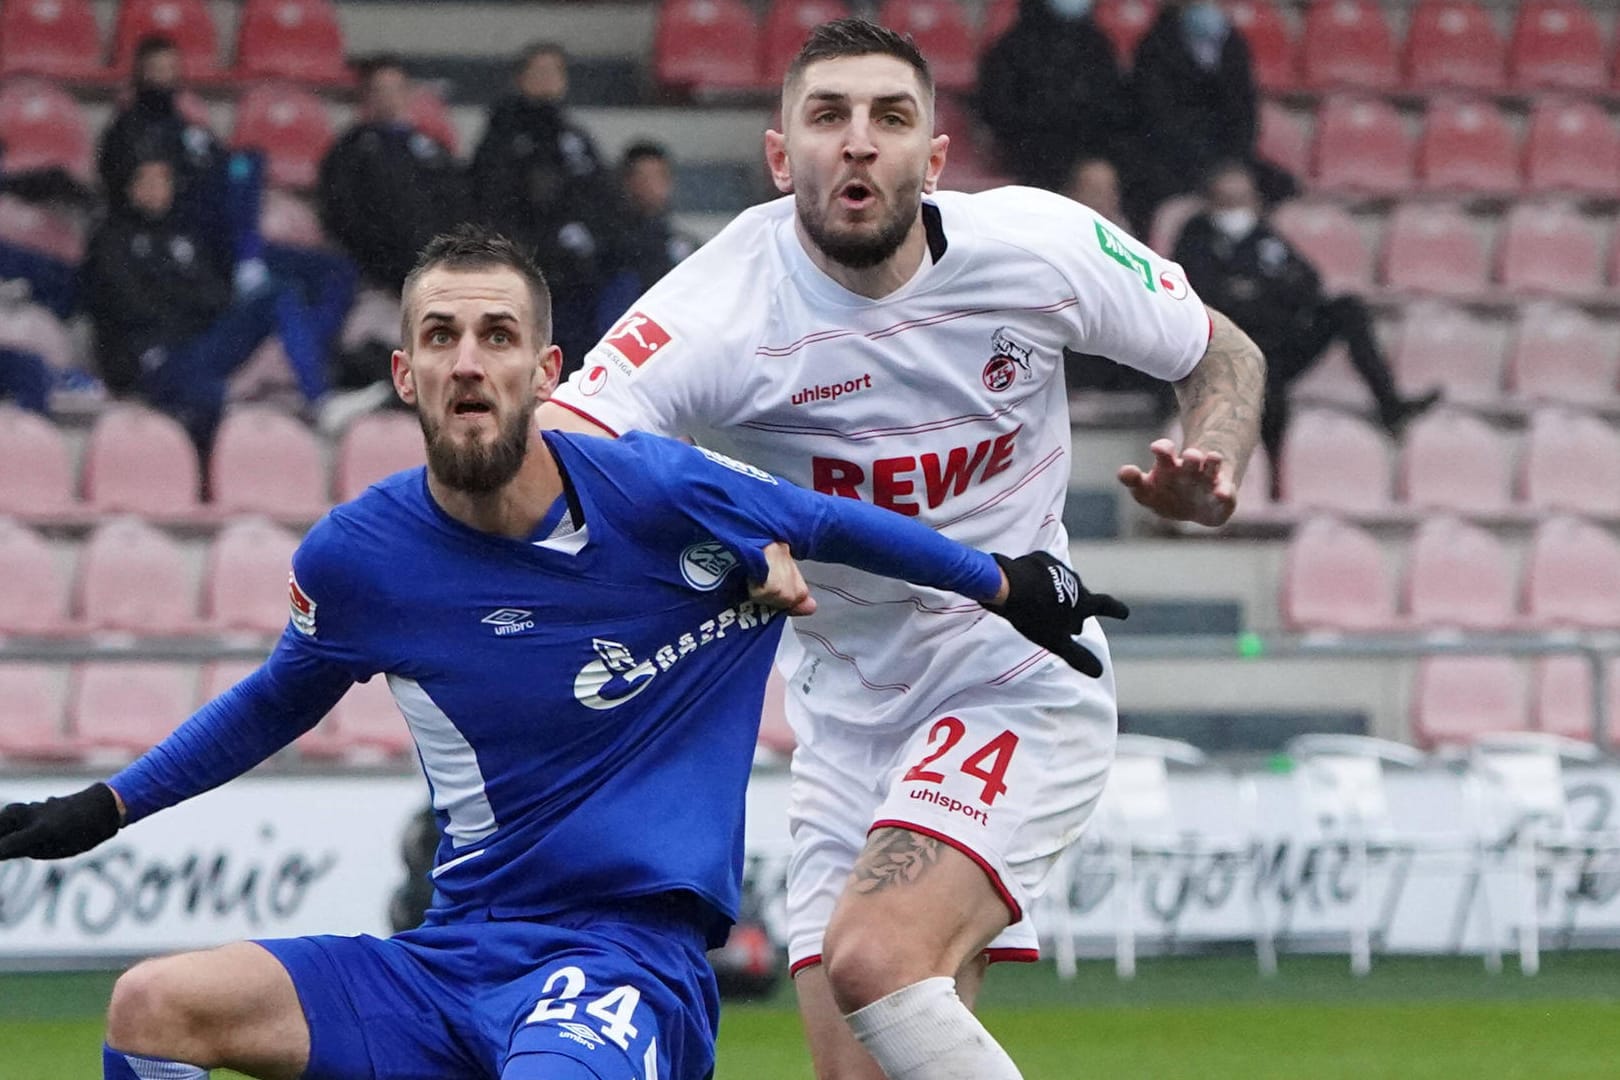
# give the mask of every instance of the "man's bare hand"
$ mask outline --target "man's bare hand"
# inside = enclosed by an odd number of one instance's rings
[[[785,611],[791,616],[811,615],[818,607],[786,543],[778,541],[770,544],[764,550],[768,568],[767,578],[763,583],[749,582],[749,596],[754,600]]]
[[[1236,507],[1237,491],[1230,468],[1222,454],[1188,447],[1178,453],[1175,443],[1168,438],[1155,441],[1150,447],[1155,461],[1147,474],[1135,465],[1122,466],[1117,477],[1129,490],[1136,501],[1166,519],[1192,522],[1208,526],[1221,526],[1231,517]]]

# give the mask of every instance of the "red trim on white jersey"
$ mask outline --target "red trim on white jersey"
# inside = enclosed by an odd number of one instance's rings
[[[818,953],[805,957],[790,965],[789,974],[790,978],[794,977],[801,971],[809,967],[819,965],[822,961],[822,955]]]
[[[873,428],[850,432],[829,426],[773,423],[758,421],[745,421],[736,426],[779,433],[828,436],[850,441],[859,441],[890,436],[921,434],[966,425],[995,422],[1017,409],[1020,403],[1013,402],[992,412],[983,414],[966,414],[905,426],[885,428]]]
[[[1005,962],[1022,963],[1032,963],[1040,961],[1040,953],[1038,949],[1015,948],[985,948],[981,954],[990,964]],[[795,977],[799,972],[822,963],[822,955],[818,953],[803,958],[791,965],[789,971],[790,978]]]
[[[1018,923],[1023,917],[1021,907],[1004,884],[999,874],[985,858],[967,846],[963,841],[927,827],[897,819],[884,819],[874,822],[869,828],[868,835],[881,828],[899,828],[930,837],[948,845],[973,861],[987,876],[992,887],[1009,910],[1011,923]]]
[[[938,531],[959,523],[996,506],[1017,492],[1066,455],[1065,449],[1060,446],[1049,453],[1013,484],[996,495],[967,511],[934,526]]]
[[[875,607],[891,604],[909,604],[920,614],[947,614],[980,613],[984,611],[983,605],[972,601],[944,606],[930,606],[917,597],[910,596],[897,599],[879,600],[865,598],[841,588],[806,579],[807,584],[818,590],[835,595],[854,605],[862,607]]]
[[[618,438],[620,433],[607,424],[582,409],[553,397],[549,401],[577,415],[601,428],[613,437]]]
[[[1039,649],[1012,668],[996,676],[988,681],[988,685],[999,686],[1015,677],[1049,654],[1048,650]]]
[[[796,626],[795,630],[800,636],[809,638],[817,642],[833,656],[848,664],[855,672],[858,679],[866,689],[874,691],[889,690],[907,693],[912,689],[909,683],[882,684],[870,682],[860,670],[858,663],[853,657],[840,651],[823,635]]]
[[[1007,312],[1034,313],[1054,313],[1079,304],[1078,297],[1070,297],[1052,304],[1034,307],[995,307],[951,310],[922,319],[909,320],[877,330],[863,333],[852,329],[836,329],[814,332],[784,346],[761,346],[756,349],[756,355],[780,358],[791,355],[809,344],[829,341],[851,336],[861,336],[869,340],[881,340],[917,328],[933,326],[963,318]]]

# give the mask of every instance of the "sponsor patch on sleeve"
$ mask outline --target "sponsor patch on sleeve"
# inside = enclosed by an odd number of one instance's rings
[[[289,572],[290,616],[292,625],[304,635],[314,637],[316,633],[316,604],[299,585],[294,574]]]
[[[638,368],[670,344],[672,338],[669,332],[649,316],[637,311],[632,311],[618,322],[602,340],[602,344],[614,350],[633,367]]]
[[[1152,270],[1147,260],[1130,249],[1120,237],[1098,220],[1095,224],[1095,231],[1097,242],[1103,253],[1137,276],[1142,282],[1147,291],[1152,293],[1157,291]]]

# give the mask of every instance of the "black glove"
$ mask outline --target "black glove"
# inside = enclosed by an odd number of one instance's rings
[[[1111,596],[1089,592],[1074,571],[1046,552],[1035,552],[1014,558],[993,554],[1009,582],[1008,596],[1001,606],[985,604],[986,608],[1006,618],[1023,636],[1052,652],[1082,673],[1096,679],[1103,671],[1100,659],[1072,636],[1080,633],[1087,617],[1129,618],[1129,607]]]
[[[72,795],[47,799],[43,802],[11,804],[0,811],[0,860],[22,857],[41,859],[65,858],[86,852],[115,835],[122,825],[121,814],[113,790],[106,783],[98,783]]]

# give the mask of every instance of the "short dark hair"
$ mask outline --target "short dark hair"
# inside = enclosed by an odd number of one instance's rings
[[[179,51],[178,43],[172,38],[166,35],[158,34],[151,34],[142,37],[138,42],[133,53],[133,65],[137,73],[148,58],[159,53]]]
[[[396,70],[404,74],[408,73],[403,57],[397,53],[381,52],[360,57],[353,62],[353,69],[362,84],[369,82],[372,77],[385,70]]]
[[[534,41],[524,47],[519,56],[516,67],[516,72],[520,74],[537,57],[543,55],[554,55],[561,59],[566,66],[569,59],[569,55],[565,47],[556,41],[548,40]]]
[[[1231,173],[1241,173],[1253,181],[1256,173],[1248,161],[1235,157],[1227,157],[1219,159],[1210,165],[1202,177],[1201,189],[1206,195],[1218,179]]]
[[[668,150],[663,144],[649,139],[643,139],[632,142],[624,149],[620,161],[620,172],[627,172],[642,160],[653,159],[667,162],[670,157]]]
[[[518,273],[527,282],[534,311],[535,328],[542,346],[551,342],[551,295],[544,274],[529,254],[505,235],[473,223],[462,223],[448,232],[434,236],[422,249],[402,288],[402,342],[407,348],[413,339],[411,297],[422,276],[435,269],[462,271],[508,268]]]
[[[914,69],[931,105],[934,92],[934,81],[927,61],[910,35],[892,30],[862,18],[850,17],[824,22],[815,27],[788,67],[783,84],[784,93],[799,82],[808,66],[819,61],[876,54],[891,56],[906,62]]]

